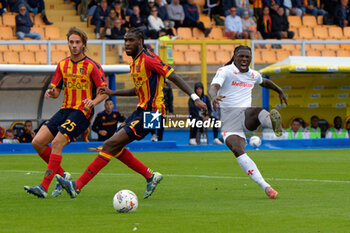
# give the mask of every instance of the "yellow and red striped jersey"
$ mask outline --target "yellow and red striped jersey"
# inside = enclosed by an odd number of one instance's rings
[[[165,109],[164,100],[163,90],[164,82],[168,77],[174,70],[170,66],[166,64],[155,54],[147,50],[143,49],[130,64],[130,70],[131,76],[134,82],[136,93],[139,99],[138,106],[142,108],[147,111],[155,111],[159,110],[163,114],[165,113]]]
[[[85,105],[82,101],[86,99],[94,99],[96,96],[96,91],[98,87],[103,87],[107,86],[107,84],[105,76],[101,66],[97,62],[86,56],[79,61],[75,62],[70,59],[70,57],[64,59],[59,62],[51,82],[51,85],[60,89],[64,88],[64,100],[62,104],[62,109],[67,108],[81,110],[88,119],[91,115],[92,109],[85,106]]]

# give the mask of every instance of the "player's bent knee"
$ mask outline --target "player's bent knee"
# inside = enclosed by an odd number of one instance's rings
[[[106,140],[103,145],[103,149],[102,150],[107,152],[111,154],[115,154],[121,150],[124,146],[119,143],[118,141],[114,140],[111,138],[107,140]]]

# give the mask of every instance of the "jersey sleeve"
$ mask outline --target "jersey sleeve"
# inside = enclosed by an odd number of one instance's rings
[[[174,69],[170,67],[170,66],[166,64],[160,59],[156,57],[152,58],[147,58],[145,61],[145,65],[147,70],[150,70],[155,72],[159,74],[165,78],[168,78],[171,73],[173,73]]]
[[[262,84],[263,80],[263,79],[260,73],[258,72],[256,72],[256,79],[255,83],[258,84]]]
[[[62,89],[63,83],[63,77],[61,69],[61,62],[59,62],[56,68],[55,72],[51,81],[51,85],[54,87],[56,87]]]
[[[92,79],[94,83],[97,88],[100,87],[106,87],[107,85],[107,83],[104,72],[101,66],[93,65],[93,69],[90,75],[91,75],[91,79]]]
[[[220,86],[220,88],[223,84],[225,80],[226,75],[225,74],[225,70],[221,68],[216,72],[216,74],[213,79],[211,83],[211,85],[215,84],[219,84]]]

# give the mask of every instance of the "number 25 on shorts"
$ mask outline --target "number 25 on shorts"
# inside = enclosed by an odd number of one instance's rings
[[[66,129],[66,130],[70,132],[73,131],[76,125],[76,123],[71,121],[72,120],[67,119],[65,123],[60,126]]]

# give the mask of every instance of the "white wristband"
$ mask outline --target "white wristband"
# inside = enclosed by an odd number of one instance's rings
[[[200,98],[197,94],[193,93],[194,94],[190,94],[192,95],[190,96],[193,101],[198,100],[196,99],[200,99]]]

